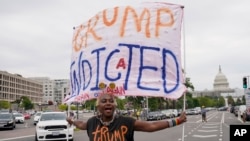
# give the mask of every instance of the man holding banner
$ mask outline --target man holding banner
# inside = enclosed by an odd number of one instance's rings
[[[149,122],[136,120],[131,117],[126,117],[115,114],[116,102],[115,97],[136,96],[163,97],[169,99],[178,99],[184,94],[186,90],[181,62],[181,51],[180,47],[182,18],[183,14],[183,6],[159,2],[153,3],[145,3],[136,7],[132,6],[119,6],[101,11],[88,21],[74,28],[72,56],[70,70],[71,91],[70,95],[65,98],[65,103],[86,101],[92,99],[97,99],[97,103],[98,115],[91,118],[86,122],[80,121],[75,121],[69,118],[66,120],[70,123],[83,130],[87,130],[90,141],[107,140],[114,140],[133,141],[134,131],[138,131],[153,132],[178,125],[186,121],[186,115],[184,111],[179,118],[167,121],[163,121]],[[105,90],[100,93],[100,89]],[[104,84],[109,82],[109,85]]]
[[[68,124],[73,125],[79,129],[83,130],[87,130],[88,138],[89,136],[89,141],[98,141],[102,140],[111,141],[134,141],[134,131],[152,132],[179,125],[184,122],[186,122],[186,116],[185,111],[181,113],[180,117],[174,119],[166,120],[151,122],[147,121],[137,120],[132,117],[119,115],[115,113],[116,107],[117,105],[115,97],[113,94],[103,93],[98,97],[96,103],[97,109],[99,114],[90,118],[87,122],[79,121],[75,121],[71,118],[67,118]]]

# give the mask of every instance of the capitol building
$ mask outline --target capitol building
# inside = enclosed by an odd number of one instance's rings
[[[222,96],[224,97],[226,102],[226,106],[228,106],[227,103],[227,98],[228,96],[232,96],[235,101],[236,101],[237,98],[239,98],[241,99],[244,94],[244,89],[232,89],[229,87],[229,83],[227,79],[226,75],[224,75],[222,71],[221,66],[219,66],[219,70],[216,76],[215,77],[213,85],[213,89],[212,90],[196,91],[193,92],[193,97],[200,97],[204,96],[217,97]]]

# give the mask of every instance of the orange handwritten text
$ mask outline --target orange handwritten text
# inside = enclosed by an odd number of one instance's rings
[[[173,11],[167,7],[153,8],[149,8],[137,9],[130,6],[125,7],[116,7],[112,9],[107,9],[102,11],[92,18],[87,22],[78,27],[76,27],[72,42],[74,51],[77,52],[83,48],[87,48],[89,39],[92,43],[93,41],[97,42],[103,40],[107,34],[101,30],[107,26],[108,30],[104,31],[113,33],[118,37],[123,38],[127,32],[132,32],[127,30],[134,26],[136,32],[140,32],[145,35],[146,38],[159,37],[160,35],[159,31],[165,27],[171,27],[175,23]],[[111,27],[119,27],[117,28],[113,28],[113,32]],[[154,34],[150,33],[154,31]],[[168,17],[166,22],[166,17]],[[117,32],[117,34],[114,33]]]
[[[100,129],[99,125],[96,130],[93,132],[92,133],[94,136],[93,141],[125,141],[125,136],[128,131],[128,128],[125,126],[121,126],[120,129],[117,129],[112,132],[109,132],[109,129],[105,126],[101,127]]]

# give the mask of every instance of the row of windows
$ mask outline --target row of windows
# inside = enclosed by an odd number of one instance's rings
[[[34,86],[39,86],[40,84],[35,83],[25,80],[18,78],[13,77],[6,75],[4,75],[0,74],[1,78],[0,76],[0,80],[4,81],[7,82],[13,83],[17,83],[25,85]],[[1,81],[0,82],[1,84]]]
[[[25,95],[8,94],[6,93],[0,93],[0,98],[1,100],[14,101],[17,99],[19,99],[23,96]],[[40,97],[30,96],[29,97],[32,102],[37,102],[41,101],[41,98]],[[26,94],[25,96],[27,96]]]
[[[0,86],[4,86],[13,88],[22,89],[32,90],[36,91],[38,88],[41,89],[42,89],[42,85],[32,84],[34,85],[30,85],[15,83],[8,82],[6,81],[0,80]]]

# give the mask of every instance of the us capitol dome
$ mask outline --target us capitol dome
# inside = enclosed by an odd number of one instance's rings
[[[215,77],[213,85],[213,89],[211,90],[207,90],[207,89],[203,91],[194,91],[193,94],[194,97],[198,97],[207,96],[216,97],[223,96],[225,94],[230,95],[236,92],[234,91],[236,90],[229,88],[229,83],[227,77],[222,72],[221,66],[219,66],[219,71]]]
[[[213,86],[215,91],[222,91],[226,90],[226,91],[230,89],[229,86],[228,80],[227,80],[226,76],[222,73],[221,68],[221,66],[219,66],[219,71],[214,80],[214,82]]]

